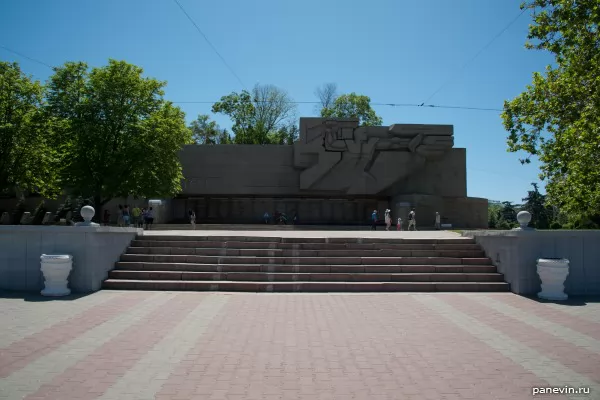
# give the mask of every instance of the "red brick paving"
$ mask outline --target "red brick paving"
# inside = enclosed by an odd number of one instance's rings
[[[596,323],[574,315],[567,314],[567,312],[556,310],[547,306],[542,302],[519,296],[501,296],[500,299],[507,304],[544,319],[564,326],[589,336],[600,341],[600,323]],[[564,307],[578,307],[576,306],[564,305]]]
[[[577,372],[588,377],[596,382],[600,382],[600,355],[589,351],[536,328],[522,323],[477,302],[477,298],[472,296],[459,297],[461,296],[437,295],[448,304],[512,338],[517,341],[524,344],[540,353],[557,361]],[[502,301],[506,296],[495,298]]]
[[[161,352],[160,341],[177,327],[206,296],[228,296],[229,300],[212,320],[186,356],[176,365],[165,364],[156,399],[164,400],[217,399],[404,399],[427,400],[450,399],[531,399],[531,387],[546,387],[550,384],[427,307],[410,295],[308,295],[210,294],[179,293],[105,344],[87,349],[89,355],[29,395],[28,400],[90,400],[101,396],[118,381],[129,379],[128,385],[141,385],[126,373],[150,351]],[[451,294],[427,294],[510,338],[531,348],[600,384],[600,358],[597,354],[509,317],[477,302],[477,297]],[[70,319],[66,329],[59,324],[1,350],[5,355],[8,348],[19,355],[18,368],[30,364],[44,354],[60,359],[57,348],[96,326],[102,318],[108,319],[129,310],[150,293],[127,293],[115,300],[106,302]],[[597,324],[552,309],[547,305],[512,295],[488,295],[523,311],[594,337],[598,335]],[[12,370],[0,378],[0,399],[10,399],[1,392],[10,382]],[[561,394],[538,398],[562,399]]]
[[[179,296],[170,300],[141,320],[93,352],[83,360],[56,377],[51,383],[44,385],[35,393],[25,398],[29,400],[77,400],[90,400],[100,396],[121,377],[140,359],[149,351],[197,306],[202,297],[188,296]]]
[[[475,399],[485,398],[502,399],[529,398],[532,386],[544,386],[545,382],[431,312],[410,297],[352,296],[268,296],[249,299],[242,297],[232,298],[225,309],[223,317],[218,319],[203,336],[186,361],[179,366],[163,386],[156,399],[228,398],[263,399],[270,395],[293,399],[300,398],[364,399],[385,398],[437,400],[446,398]]]
[[[137,293],[132,296],[119,296],[97,305],[74,316],[65,321],[59,322],[42,331],[22,339],[5,348],[0,350],[0,378],[4,378],[64,344],[91,329],[107,321],[120,313],[132,308],[151,295],[147,293]]]

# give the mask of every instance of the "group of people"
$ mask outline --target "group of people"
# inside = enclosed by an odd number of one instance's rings
[[[120,227],[128,227],[132,226],[147,229],[154,223],[154,212],[152,207],[144,208],[135,207],[132,209],[127,205],[122,205],[118,204],[117,225]],[[110,223],[110,212],[105,208],[103,216],[103,224],[107,227]]]
[[[276,211],[273,216],[274,222],[276,224],[282,224],[287,225],[289,219],[287,215],[278,211]],[[268,212],[265,212],[263,216],[263,220],[265,224],[269,224],[271,219],[271,217]],[[297,213],[295,213],[292,219],[292,222],[295,226],[298,222],[298,217]]]
[[[407,229],[408,231],[412,230],[416,231],[416,215],[415,210],[416,209],[412,208],[408,215],[408,225]],[[384,218],[386,226],[386,230],[389,231],[392,224],[392,218],[390,209],[386,209]],[[372,223],[371,230],[376,230],[376,227],[379,220],[379,214],[377,210],[373,210],[371,217]],[[441,227],[441,216],[437,211],[435,214],[435,228],[439,230]],[[398,231],[402,231],[402,219],[398,216],[396,226]]]

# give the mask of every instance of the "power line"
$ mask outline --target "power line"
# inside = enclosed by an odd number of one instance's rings
[[[0,44],[0,48],[2,48],[7,51],[34,62],[42,65],[47,67],[51,69],[55,69],[52,66],[46,63],[23,54]]]
[[[404,107],[438,108],[445,109],[460,109],[465,110],[488,111],[496,111],[500,112],[504,110],[500,109],[490,108],[475,107],[463,106],[441,105],[425,105],[413,103],[371,103],[372,106]],[[174,101],[173,104],[212,104],[216,103],[216,101]],[[285,104],[320,104],[320,101],[289,101]],[[271,103],[268,101],[257,101],[263,103]]]
[[[409,103],[371,103],[372,106],[402,107],[411,107],[451,109],[473,110],[478,111],[503,111],[502,109],[488,108],[463,106],[423,104]],[[10,52],[45,66],[51,69],[55,68],[48,64],[25,55],[0,44],[0,47]],[[218,101],[175,101],[174,104],[213,104]],[[320,104],[320,101],[288,101],[287,104]],[[270,101],[257,101],[261,103],[270,103]]]
[[[243,88],[247,88],[245,85],[240,78],[235,72],[229,65],[223,57],[209,40],[207,37],[183,7],[178,0],[173,0],[179,7],[193,25],[221,60],[224,64],[239,82]]]
[[[527,9],[524,9],[512,20],[496,35],[469,60],[461,67],[457,74],[449,79],[444,83],[431,95],[421,104],[425,105],[429,101],[446,86],[452,81],[453,81],[456,76],[461,74],[468,65],[472,62],[484,51],[497,39],[515,23]]]

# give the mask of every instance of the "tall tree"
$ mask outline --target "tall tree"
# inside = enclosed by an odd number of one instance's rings
[[[538,229],[549,229],[552,218],[552,209],[546,205],[546,196],[540,193],[538,187],[538,183],[532,183],[533,190],[528,191],[528,195],[522,199],[525,202],[523,206],[524,209],[531,213],[532,217],[529,225]]]
[[[541,177],[547,181],[546,187],[548,202],[575,217],[600,214],[600,116],[600,35],[598,27],[600,20],[600,8],[597,0],[534,0],[523,3],[520,7],[532,10],[533,22],[529,28],[527,48],[548,51],[555,56],[555,65],[546,67],[545,73],[534,73],[532,82],[522,94],[504,104],[503,123],[509,134],[508,139],[509,151],[515,152],[521,150],[531,155],[538,156],[542,164]],[[528,158],[520,162],[530,162]]]
[[[107,66],[91,69],[83,62],[68,63],[58,68],[50,79],[48,97],[48,109],[54,116],[63,118],[66,123],[65,136],[69,138],[68,154],[65,158],[63,177],[66,186],[73,194],[93,198],[99,217],[103,205],[113,198],[126,196],[151,197],[173,196],[181,190],[182,173],[178,155],[182,146],[191,142],[191,131],[185,126],[184,112],[163,99],[165,83],[152,78],[144,77],[142,68],[120,61],[110,60]]]
[[[319,113],[323,109],[332,107],[337,97],[337,85],[334,83],[326,83],[319,87],[315,91],[315,95],[319,100],[319,102],[316,106]]]
[[[55,119],[46,117],[43,112],[44,98],[44,87],[39,81],[35,81],[23,73],[17,63],[0,62],[0,192],[13,193],[17,190],[34,191],[48,197],[54,197],[59,191],[60,184],[57,169],[60,164],[60,154],[54,144],[54,135],[60,122]]]
[[[321,109],[321,116],[328,118],[358,118],[361,126],[373,126],[382,125],[382,119],[372,108],[370,103],[371,101],[370,97],[363,95],[359,95],[353,92],[353,93],[341,95],[335,99],[332,106]]]
[[[294,141],[298,140],[299,134],[299,130],[298,126],[294,123],[290,123],[289,125],[283,126],[276,131],[270,135],[269,141],[271,144],[288,145],[293,145]]]
[[[223,137],[223,131],[215,121],[211,121],[209,116],[201,114],[190,124],[190,129],[192,133],[192,139],[195,144],[209,145],[220,144],[220,141]]]
[[[212,108],[213,113],[221,113],[229,116],[233,123],[232,130],[235,136],[234,141],[239,144],[266,144],[271,143],[271,139],[278,130],[288,125],[295,116],[296,107],[288,93],[272,85],[256,85],[251,93],[245,90],[240,93],[234,92],[221,98],[219,102],[215,103]]]
[[[296,117],[296,105],[287,92],[273,85],[256,85],[253,89],[252,93],[255,106],[255,116],[256,124],[261,126],[267,134],[285,126]]]

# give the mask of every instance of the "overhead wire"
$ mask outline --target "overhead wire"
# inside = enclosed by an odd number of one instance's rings
[[[401,107],[414,107],[429,108],[452,109],[483,111],[504,111],[501,109],[465,106],[447,105],[421,104],[413,103],[384,103],[372,102],[371,105],[374,106]],[[49,64],[31,57],[0,44],[0,47],[12,53],[29,60],[45,66],[53,70],[55,69]],[[173,101],[174,104],[213,104],[218,101]],[[320,104],[320,101],[289,101],[288,104]],[[264,103],[268,103],[270,101],[261,101]]]
[[[187,12],[178,0],[173,0],[178,6],[188,19],[192,23],[196,29],[224,64],[241,85],[244,89],[246,86],[241,79],[216,48],[210,41],[204,32],[200,28],[198,25]]]
[[[7,51],[29,60],[47,67],[51,69],[55,69],[52,66],[42,61],[33,58],[23,54],[8,47],[0,44],[0,48],[2,48]]]
[[[470,59],[458,70],[456,74],[452,76],[447,80],[432,93],[421,105],[425,105],[436,95],[451,82],[466,69],[467,66],[471,63],[488,48],[505,32],[523,15],[527,8],[525,8],[514,18],[497,34],[484,46]]]
[[[504,111],[501,109],[491,108],[475,107],[465,106],[443,105],[425,105],[413,103],[384,103],[370,102],[371,106],[405,107],[430,108],[453,109],[471,110],[478,111]],[[174,101],[171,103],[178,104],[213,104],[218,101]],[[286,104],[320,104],[320,101],[287,101]],[[269,103],[269,101],[257,101],[263,103]]]

